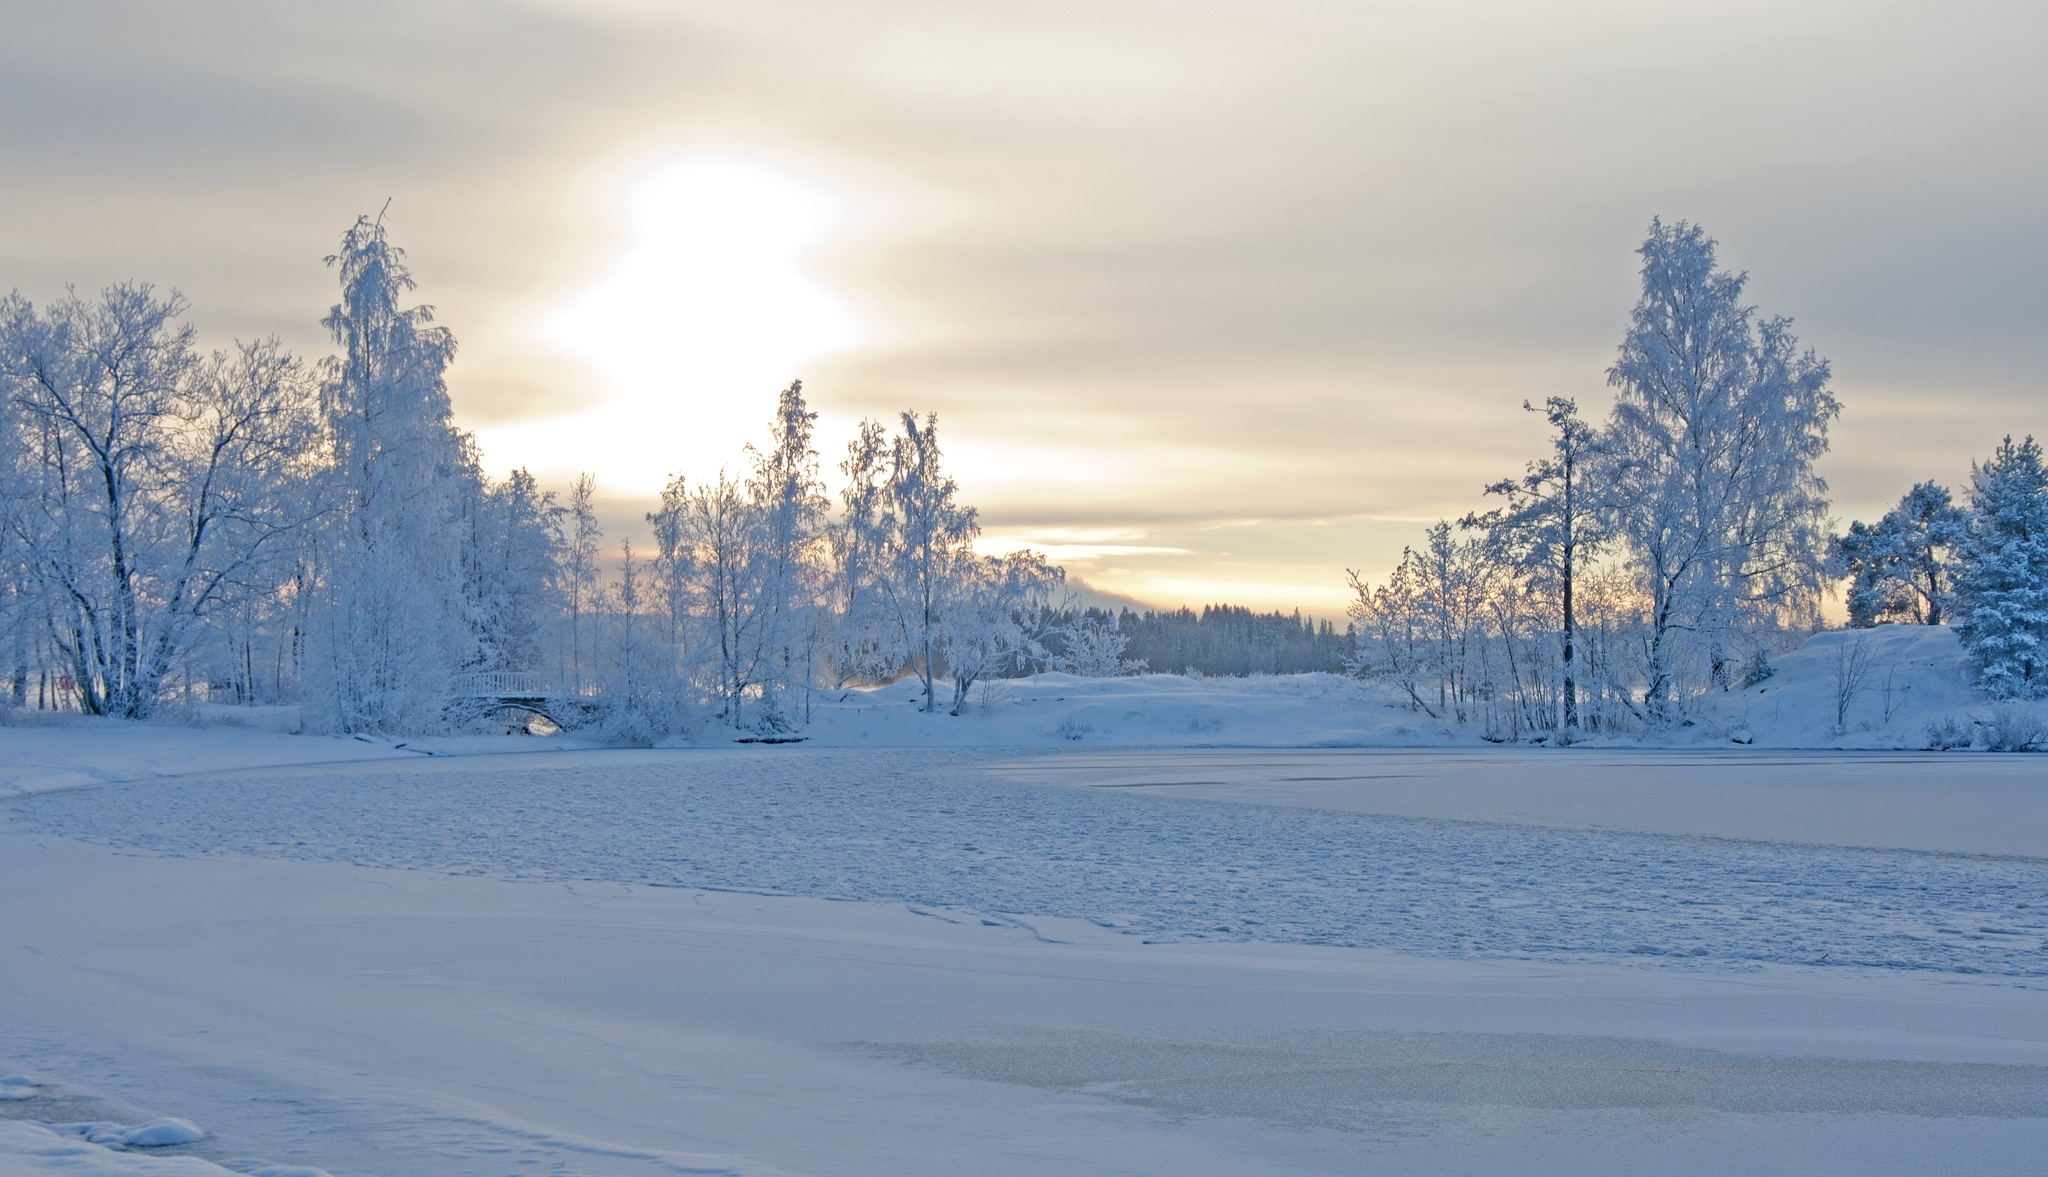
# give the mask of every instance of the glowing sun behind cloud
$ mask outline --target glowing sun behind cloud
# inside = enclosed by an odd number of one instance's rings
[[[772,410],[774,394],[813,360],[861,343],[865,334],[846,305],[804,267],[809,257],[845,226],[852,209],[834,192],[763,163],[725,155],[690,155],[645,171],[626,186],[617,208],[628,240],[618,259],[596,281],[541,317],[534,333],[539,342],[592,370],[606,393],[598,404],[577,413],[479,429],[483,451],[494,470],[524,466],[545,477],[594,470],[607,493],[651,494],[676,470],[701,478],[737,461],[741,444],[754,438]]]

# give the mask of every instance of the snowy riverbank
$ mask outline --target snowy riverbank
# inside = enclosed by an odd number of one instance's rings
[[[816,693],[799,737],[812,748],[1411,748],[1484,746],[1480,733],[1412,709],[1385,686],[1324,674],[1230,678],[1154,675],[1093,679],[1050,673],[1022,679],[987,681],[977,686],[963,715],[926,712],[914,679],[875,689]],[[1972,689],[1954,631],[1938,627],[1886,626],[1870,630],[1825,632],[1777,660],[1772,676],[1747,688],[1706,696],[1692,725],[1656,735],[1591,739],[1592,747],[1728,747],[1739,743],[1757,749],[1926,749],[1930,722],[1947,719],[1968,736],[1997,710]],[[101,782],[284,765],[569,750],[598,746],[573,737],[473,736],[372,740],[285,734],[294,724],[271,710],[215,708],[199,716],[146,725],[18,712],[0,730],[0,796]],[[725,746],[735,738],[729,730],[708,724],[663,746],[682,748]],[[2037,704],[2022,708],[2048,725],[2048,710]]]

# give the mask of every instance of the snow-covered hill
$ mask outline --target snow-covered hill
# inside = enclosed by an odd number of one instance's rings
[[[1947,720],[1963,738],[1985,743],[1984,727],[2001,711],[1971,686],[1967,663],[1954,630],[1945,627],[1890,625],[1872,629],[1827,631],[1814,635],[1800,648],[1777,658],[1774,675],[1751,687],[1708,698],[1700,737],[1737,740],[1765,747],[1800,748],[1920,749],[1929,746],[1929,724]],[[2048,720],[2038,705],[2005,709]]]

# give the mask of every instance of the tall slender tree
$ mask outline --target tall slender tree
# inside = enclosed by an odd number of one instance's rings
[[[591,616],[598,608],[601,583],[600,544],[604,534],[595,507],[596,477],[584,471],[572,482],[566,509],[567,531],[563,564],[563,583],[567,601],[569,649],[569,675],[574,692],[584,691],[591,669],[589,656]]]
[[[1487,487],[1485,493],[1507,497],[1508,506],[1485,514],[1468,516],[1463,522],[1466,527],[1484,527],[1503,561],[1524,571],[1540,590],[1553,591],[1558,602],[1561,655],[1561,729],[1568,737],[1579,729],[1576,649],[1577,615],[1575,594],[1580,570],[1587,556],[1605,540],[1598,498],[1588,483],[1589,468],[1599,451],[1599,432],[1579,416],[1575,400],[1551,396],[1540,411],[1525,400],[1524,411],[1542,412],[1553,431],[1550,455],[1528,464],[1522,478],[1503,480]]]

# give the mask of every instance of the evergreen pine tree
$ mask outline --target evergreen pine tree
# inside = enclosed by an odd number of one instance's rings
[[[1961,546],[1955,578],[1956,615],[1960,635],[1986,692],[2001,698],[2033,698],[2048,692],[2048,471],[2044,471],[2040,446],[2030,437],[2016,446],[2008,435],[1990,460],[1972,467],[1971,522]]]

